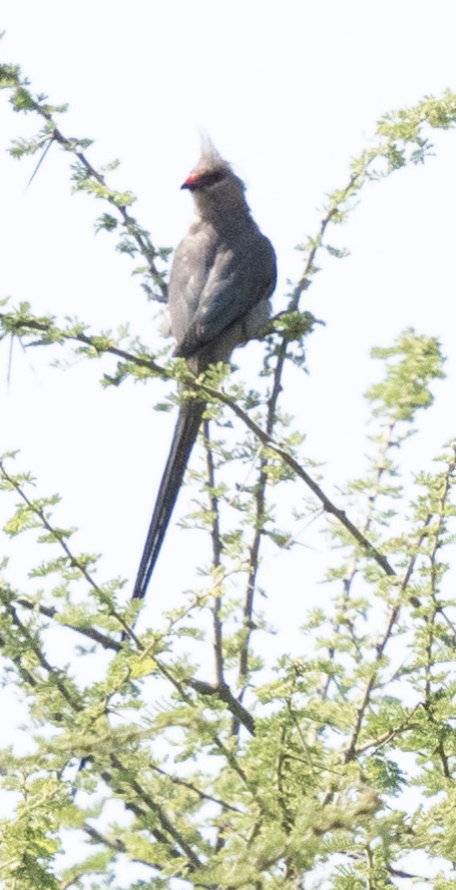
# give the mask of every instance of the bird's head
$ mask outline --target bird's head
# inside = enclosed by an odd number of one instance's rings
[[[182,185],[181,189],[188,189],[193,195],[199,207],[214,205],[221,203],[226,207],[240,202],[244,203],[244,196],[245,186],[241,179],[234,173],[230,164],[222,158],[210,140],[205,136],[202,147],[201,157]]]

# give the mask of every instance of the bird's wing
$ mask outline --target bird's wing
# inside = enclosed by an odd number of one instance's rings
[[[232,324],[245,316],[261,301],[269,298],[275,288],[276,274],[275,254],[267,238],[257,233],[254,239],[242,246],[242,250],[235,250],[225,245],[217,251],[202,288],[199,294],[192,290],[191,299],[186,301],[187,308],[192,303],[193,317],[185,328],[185,332],[177,344],[176,355],[188,358],[195,354],[200,348],[212,342],[217,346],[217,340]],[[188,288],[192,288],[191,278],[188,282]],[[214,355],[218,354],[215,348]]]

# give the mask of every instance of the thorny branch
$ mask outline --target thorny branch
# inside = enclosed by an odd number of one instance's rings
[[[429,516],[427,517],[424,527],[419,539],[418,545],[410,560],[407,570],[399,586],[397,604],[391,609],[384,634],[376,646],[376,655],[375,664],[379,664],[397,620],[403,600],[403,595],[412,576],[417,557],[424,539],[428,537],[427,530]],[[365,687],[361,702],[357,710],[357,715],[355,725],[344,755],[344,763],[350,762],[357,755],[357,743],[365,712],[370,701],[370,697],[377,680],[377,669],[373,669]],[[450,480],[456,470],[456,444],[453,448],[454,459],[448,466],[438,508],[439,522],[438,530],[435,534],[435,543],[431,560],[439,546],[440,535],[443,529],[443,522],[444,510],[450,489]],[[442,611],[440,606],[437,611]]]
[[[206,393],[212,398],[217,399],[230,408],[254,434],[262,444],[276,453],[294,472],[298,477],[302,479],[322,504],[326,512],[335,516],[359,544],[367,556],[373,558],[388,576],[394,576],[395,572],[384,555],[380,553],[358,528],[353,524],[344,511],[336,507],[319,486],[292,455],[269,435],[268,432],[259,427],[239,405],[223,393],[213,389],[202,382],[197,388],[199,392]]]
[[[77,557],[73,555],[63,536],[57,533],[55,529],[50,524],[43,509],[28,498],[22,487],[15,478],[9,475],[4,466],[4,462],[0,460],[0,474],[9,485],[16,491],[32,513],[38,517],[42,525],[60,546],[63,550],[69,562],[70,566],[77,568],[93,590],[101,594],[101,589],[92,578],[83,562]],[[109,612],[111,616],[118,620],[122,627],[125,627],[125,622],[122,618],[111,605]]]
[[[159,843],[165,844],[169,851],[169,855],[178,858],[182,855],[170,844],[169,835],[187,857],[188,867],[192,870],[199,869],[200,863],[192,848],[166,814],[162,806],[155,802],[151,796],[130,773],[117,755],[109,754],[113,769],[122,777],[125,787],[122,791],[127,808],[131,809],[137,816],[144,818],[150,810],[155,814],[163,830],[154,826],[149,829]],[[14,607],[9,603],[9,610],[11,621],[27,644],[27,648],[34,652],[37,661],[48,677],[54,677],[53,687],[58,689],[65,702],[76,715],[81,713],[81,701],[72,694],[67,687],[66,677],[62,675],[59,680],[60,673],[49,662],[38,643],[18,617]],[[133,800],[129,800],[129,796],[132,792],[145,805],[146,809],[141,808]],[[105,781],[112,785],[114,779],[105,769],[102,774]],[[55,714],[56,722],[61,723],[63,716]],[[23,669],[19,659],[18,669],[23,673]],[[32,685],[36,686],[38,681],[32,677]],[[94,758],[95,754],[90,755]]]
[[[220,531],[220,523],[218,499],[215,492],[215,472],[213,454],[210,439],[210,423],[205,419],[204,424],[204,435],[210,503],[212,518],[211,524],[212,550],[212,563],[216,573],[221,564],[222,545]],[[214,590],[212,612],[213,617],[214,639],[213,643],[215,663],[216,684],[220,688],[225,686],[224,673],[223,640],[223,627],[221,618],[222,600],[222,589],[221,584],[217,583]]]
[[[44,617],[55,620],[60,625],[76,632],[101,645],[104,649],[118,651],[121,649],[121,643],[115,640],[98,630],[90,626],[79,626],[63,619],[57,608],[53,606],[47,606],[21,595],[15,593],[2,582],[0,585],[0,602],[13,601],[19,606],[31,612],[38,613]],[[0,647],[3,645],[0,639]]]
[[[238,416],[264,446],[274,451],[305,483],[322,504],[325,512],[335,516],[360,545],[367,555],[374,559],[387,575],[393,576],[395,573],[387,560],[349,519],[343,510],[336,507],[319,486],[293,456],[274,439],[267,429],[263,430],[231,397],[199,380],[192,379],[189,371],[187,387],[210,398],[223,403]],[[95,338],[80,333],[60,332],[62,339],[75,340],[89,346],[101,354],[106,353],[116,355],[131,363],[148,369],[166,379],[173,379],[173,374],[151,360],[136,356],[132,353],[109,346],[104,346]],[[33,319],[28,319],[17,325],[26,329],[35,329],[46,333],[52,326],[47,323]],[[272,428],[277,403],[270,402],[268,425]],[[0,312],[0,321],[7,319],[9,325],[12,317]],[[277,399],[280,392],[280,386],[277,386]]]
[[[215,696],[227,704],[228,708],[233,714],[237,722],[243,724],[253,736],[255,732],[255,722],[252,716],[233,695],[227,684],[214,686],[206,682],[194,679],[189,679],[186,684],[202,695],[207,696]]]
[[[100,590],[81,561],[73,556],[65,540],[56,532],[46,516],[43,509],[39,507],[29,499],[16,479],[5,470],[4,463],[0,460],[0,473],[9,484],[21,497],[33,513],[37,516],[44,527],[62,547],[71,564],[80,568],[83,575],[95,590]],[[252,716],[234,697],[222,677],[215,686],[204,682],[190,679],[186,682],[200,694],[205,695],[215,695],[226,704],[228,708],[242,724],[246,726],[250,733],[254,734],[254,722]],[[97,630],[89,627],[79,627],[63,620],[62,624],[102,645],[106,649],[120,650],[122,646]],[[41,615],[55,619],[59,616],[57,609],[33,602],[25,597],[15,597],[17,604],[31,611],[37,610]],[[174,683],[171,673],[157,660],[161,673]],[[110,614],[116,618],[125,628],[126,624],[123,619],[114,609],[110,608]],[[21,626],[20,621],[14,612],[14,621]],[[8,592],[7,603],[11,601],[11,596]],[[179,692],[183,691],[180,683],[178,684]],[[138,648],[143,648],[138,640]],[[221,647],[221,638],[217,645]]]
[[[258,479],[254,494],[256,523],[253,539],[249,549],[249,567],[243,611],[244,637],[239,658],[238,678],[239,700],[242,701],[248,679],[250,644],[251,637],[254,627],[253,617],[254,611],[254,602],[259,564],[259,559],[266,503],[267,472],[266,474],[267,458],[261,456]],[[277,346],[273,382],[267,405],[266,426],[265,432],[260,436],[257,428],[250,428],[262,443],[274,448],[272,436],[275,424],[277,407],[282,387],[282,377],[287,356],[288,342],[284,335]],[[287,311],[298,311],[301,294],[310,286],[316,254],[321,246],[327,228],[337,211],[339,205],[330,206],[321,222],[318,234],[309,252],[302,276],[294,291]],[[353,175],[340,201],[344,201],[352,191],[359,177]],[[232,731],[236,735],[240,725],[234,720]],[[237,410],[237,405],[233,404],[229,406],[240,416]],[[307,484],[310,478],[305,473]],[[241,417],[245,424],[247,417]],[[314,487],[314,494],[318,494]]]
[[[371,493],[368,498],[363,522],[359,530],[365,537],[368,533],[372,520],[375,506],[380,489],[380,484],[385,471],[388,452],[393,445],[393,433],[397,422],[393,418],[386,425],[381,438],[381,446],[379,455],[376,465],[376,470],[372,485]],[[360,558],[356,550],[352,555],[343,580],[343,598],[340,609],[345,613],[350,596],[352,585],[359,568]],[[331,680],[328,674],[321,693],[323,698],[327,696]],[[329,656],[332,662],[335,656],[335,650],[332,646],[329,650]],[[344,622],[351,626],[351,620],[344,614]],[[341,623],[336,623],[335,632],[339,631]]]
[[[122,221],[130,236],[136,241],[139,251],[148,263],[152,278],[155,284],[159,289],[162,298],[165,302],[167,298],[167,286],[161,273],[157,267],[155,261],[158,255],[147,233],[139,225],[134,217],[128,212],[127,207],[122,205],[110,198],[109,189],[106,199],[120,215]],[[32,100],[34,110],[50,124],[51,131],[48,144],[44,154],[46,154],[53,141],[60,145],[64,150],[74,155],[85,170],[87,175],[107,189],[105,177],[96,170],[79,147],[81,143],[76,139],[66,138],[57,126],[50,112],[38,102]],[[41,163],[45,156],[40,159]]]

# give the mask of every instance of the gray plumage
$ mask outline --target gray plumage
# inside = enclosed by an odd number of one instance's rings
[[[170,277],[168,305],[172,332],[176,340],[175,356],[186,358],[190,369],[197,375],[216,362],[227,361],[233,349],[256,334],[269,317],[270,309],[269,299],[276,284],[276,262],[273,247],[252,218],[244,196],[245,186],[226,161],[222,159],[210,142],[206,142],[199,162],[181,187],[191,191],[195,201],[195,217],[186,236],[176,250]],[[170,451],[160,486],[133,593],[134,598],[144,597],[160,550],[194,442],[197,436],[205,406],[203,402],[192,399],[181,405]]]

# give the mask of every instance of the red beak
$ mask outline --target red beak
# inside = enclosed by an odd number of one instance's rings
[[[199,174],[195,173],[190,173],[182,185],[180,189],[190,189],[194,188],[197,183],[199,179]]]

